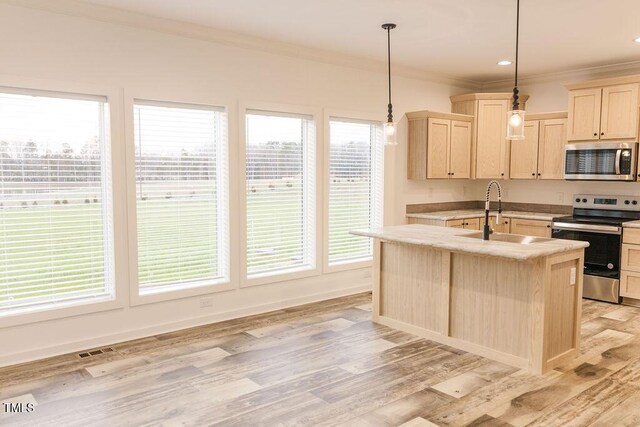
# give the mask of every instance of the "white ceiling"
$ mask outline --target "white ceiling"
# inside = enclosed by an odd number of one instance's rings
[[[82,0],[86,2],[132,11],[143,14],[197,24],[275,41],[316,48],[353,56],[377,60],[386,60],[386,33],[379,26],[385,22],[394,22],[399,26],[392,32],[392,63],[447,76],[485,82],[508,78],[513,74],[513,66],[500,67],[495,64],[499,59],[514,59],[516,0],[216,0]],[[632,40],[640,35],[640,0],[521,0],[520,71],[522,76],[529,76],[640,60],[640,44]]]

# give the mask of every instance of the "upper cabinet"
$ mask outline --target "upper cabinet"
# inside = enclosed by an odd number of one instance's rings
[[[407,168],[407,177],[412,180],[435,179],[462,179],[471,177],[471,133],[473,117],[467,115],[424,111],[407,113],[409,129]]]
[[[456,113],[471,115],[475,118],[472,125],[471,177],[481,179],[505,179],[509,178],[510,160],[510,142],[506,138],[506,115],[511,105],[511,93],[475,93],[451,97],[452,111]],[[520,100],[521,107],[524,108],[528,95],[521,95]]]
[[[636,140],[638,136],[638,124],[640,117],[639,111],[640,101],[639,96],[640,76],[629,76],[625,77],[608,79],[568,85],[569,92],[568,141],[596,141],[600,140],[629,139]]]
[[[553,113],[526,114],[525,129],[525,139],[521,141],[512,141],[510,163],[510,179],[563,179],[564,171],[564,146],[567,141],[567,112],[555,112]]]

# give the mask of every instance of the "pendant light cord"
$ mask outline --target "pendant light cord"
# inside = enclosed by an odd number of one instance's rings
[[[387,26],[388,46],[388,118],[388,122],[393,122],[392,108],[391,99],[391,72],[390,49],[390,34],[391,26]]]
[[[518,70],[519,48],[519,28],[520,6],[520,0],[516,0],[517,2],[516,32],[516,39],[515,62],[515,79],[513,93],[513,110],[519,110],[519,100],[518,77]]]

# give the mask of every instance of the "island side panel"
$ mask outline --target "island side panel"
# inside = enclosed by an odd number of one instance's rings
[[[574,251],[569,253],[562,254],[547,258],[545,289],[544,342],[541,372],[545,372],[579,355],[580,341],[580,332],[582,301],[582,273],[584,260],[582,251]],[[571,269],[575,269],[575,283],[571,283]]]
[[[448,287],[448,267],[449,252],[430,249],[422,246],[382,242],[380,261],[379,296],[379,316],[439,334],[447,327],[448,304],[443,304],[444,299],[448,298],[444,290]]]
[[[453,253],[451,262],[450,329],[451,336],[460,340],[473,343],[485,348],[516,357],[519,365],[530,357],[531,349],[531,324],[532,312],[531,307],[535,278],[543,272],[538,269],[539,263],[518,261],[500,258]]]

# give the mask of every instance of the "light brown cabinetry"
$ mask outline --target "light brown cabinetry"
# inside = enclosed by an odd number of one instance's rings
[[[568,134],[568,141],[585,141],[623,139],[636,139],[638,135],[640,76],[629,76],[619,78],[605,79],[568,85],[569,93]]]
[[[500,233],[510,233],[510,225],[511,219],[509,218],[502,218],[502,220],[501,224],[497,225],[496,224],[496,219],[495,217],[491,217],[489,218],[490,228],[494,231]],[[482,218],[480,228],[481,226],[481,229],[484,224],[484,218],[483,220]]]
[[[449,113],[440,113],[428,111],[421,111],[407,113],[409,128],[407,167],[407,178],[413,180],[436,179],[463,179],[471,177],[471,127],[473,118],[469,116]]]
[[[450,220],[446,221],[446,226],[454,228],[460,228],[476,230],[480,230],[480,218],[468,218],[470,219]]]
[[[550,221],[513,218],[512,217],[510,227],[510,233],[514,234],[523,235],[543,237],[551,237],[551,230],[552,222]]]
[[[511,147],[510,179],[563,179],[564,173],[564,146],[567,140],[566,135],[567,113],[562,111],[555,113],[542,113],[528,115],[525,125],[525,139],[521,141],[513,141]]]
[[[506,137],[506,114],[510,107],[511,99],[511,93],[476,93],[456,96],[451,96],[452,112],[462,114],[472,115],[475,119],[471,130],[472,134],[471,167],[471,177],[482,179],[505,179],[509,177],[510,159],[510,144]],[[528,95],[520,95],[521,105],[524,109]]]
[[[621,258],[621,267],[620,296],[629,298],[640,299],[640,229],[628,228],[623,228],[623,240]]]

